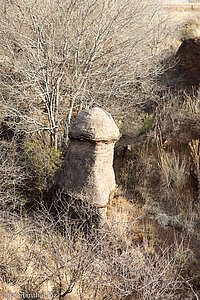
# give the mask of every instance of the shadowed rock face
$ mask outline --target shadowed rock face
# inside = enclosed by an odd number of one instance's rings
[[[108,203],[110,194],[115,189],[115,177],[113,169],[113,151],[114,145],[120,134],[118,129],[111,115],[99,108],[93,108],[84,112],[77,117],[72,124],[70,132],[69,131],[70,142],[67,153],[62,166],[56,173],[54,177],[54,182],[68,194],[72,197],[83,200],[101,207],[105,206]]]
[[[200,39],[198,38],[191,38],[193,39],[188,39],[182,42],[182,43],[178,50],[176,55],[179,61],[178,62],[178,67],[179,73],[183,78],[184,83],[189,86],[199,85],[200,81]]]

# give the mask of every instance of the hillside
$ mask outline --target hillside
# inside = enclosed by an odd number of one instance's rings
[[[50,1],[36,0],[0,0],[1,7],[0,18],[0,200],[0,299],[15,299],[132,300],[196,300],[200,298],[200,171],[199,167],[200,151],[200,105],[199,90],[200,66],[198,62],[200,50],[200,32],[199,5],[190,3],[162,3],[151,0],[142,0],[136,3],[131,0],[77,0]]]
[[[183,12],[186,11],[190,11],[195,12],[200,10],[200,3],[184,2],[162,1],[162,6],[167,9],[173,11],[179,11]]]

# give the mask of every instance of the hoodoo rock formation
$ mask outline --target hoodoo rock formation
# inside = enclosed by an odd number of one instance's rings
[[[115,188],[115,177],[113,167],[113,151],[115,142],[119,139],[120,135],[119,130],[110,114],[101,109],[96,107],[97,108],[92,108],[78,115],[72,123],[70,132],[69,133],[70,142],[67,153],[62,166],[56,173],[54,177],[54,183],[62,189],[67,194],[74,198],[82,200],[99,207],[103,207],[107,205],[111,193]]]

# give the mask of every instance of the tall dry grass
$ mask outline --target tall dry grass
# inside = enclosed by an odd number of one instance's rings
[[[1,237],[0,242],[1,252],[0,256],[1,272],[1,288],[15,296],[17,291],[20,295],[37,295],[36,299],[45,299],[45,295],[50,295],[56,299],[129,299],[183,299],[191,299],[196,293],[188,286],[190,278],[182,278],[182,271],[188,259],[180,249],[173,253],[169,247],[153,253],[141,246],[134,246],[131,241],[131,236],[127,236],[131,223],[117,225],[126,229],[120,232],[114,228],[114,224],[107,229],[103,228],[95,232],[93,236],[89,238],[77,231],[70,231],[71,224],[65,223],[65,236],[55,229],[55,225],[46,210],[45,214],[38,213],[33,220],[10,214],[5,215],[1,214]]]

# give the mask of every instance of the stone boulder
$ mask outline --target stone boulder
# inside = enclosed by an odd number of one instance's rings
[[[176,56],[178,60],[178,68],[179,74],[182,78],[183,83],[188,86],[194,86],[199,84],[200,82],[200,38],[192,38],[190,39],[184,40],[180,46],[176,54]]]
[[[74,198],[89,202],[91,204],[99,207],[103,207],[107,205],[111,193],[115,188],[115,177],[113,167],[113,151],[115,142],[119,139],[120,135],[118,128],[110,114],[99,108],[95,107],[84,112],[77,116],[72,123],[69,135],[70,141],[67,153],[62,166],[56,173],[54,177],[54,183],[62,189],[67,194]]]

